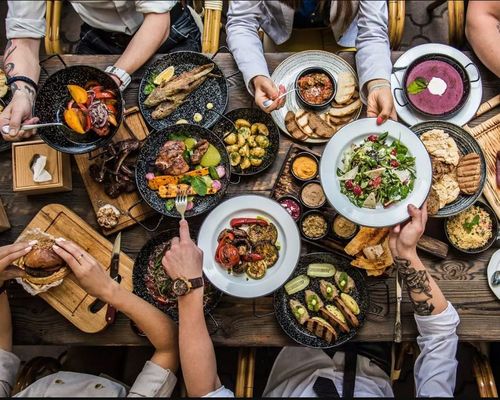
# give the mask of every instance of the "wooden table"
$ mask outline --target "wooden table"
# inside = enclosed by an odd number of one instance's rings
[[[500,303],[490,291],[485,273],[487,264],[495,249],[491,249],[478,256],[465,256],[451,250],[448,259],[444,261],[421,254],[423,259],[445,294],[458,310],[462,321],[457,332],[462,340],[477,341],[492,341],[500,339]],[[128,318],[120,314],[115,324],[99,334],[84,334],[68,322],[41,299],[29,296],[20,287],[9,290],[14,326],[14,343],[18,345],[52,344],[77,345],[143,345],[148,342],[132,332]],[[218,325],[217,329],[209,318],[209,323],[215,332],[212,337],[216,345],[229,346],[280,346],[292,344],[291,340],[283,333],[272,315],[272,297],[259,298],[254,301],[225,296],[212,316]],[[0,195],[4,202],[13,229],[0,235],[0,246],[14,241],[25,226],[44,205],[61,202],[97,228],[96,219],[81,178],[73,161],[73,189],[70,193],[27,197],[12,193],[11,154],[5,151],[0,157]],[[393,335],[395,294],[393,277],[369,282],[375,284],[370,289],[372,302],[379,315],[370,315],[366,324],[354,340],[367,341],[392,341]],[[242,180],[240,184],[229,188],[228,197],[246,193],[255,193],[268,196],[292,140],[283,134],[277,159],[272,167],[260,176]],[[247,92],[239,73],[229,79],[229,110],[240,107],[253,107],[253,101]],[[154,235],[137,226],[123,232],[122,247],[133,258],[146,241]],[[416,331],[411,305],[405,292],[402,307],[403,340],[415,339]],[[89,64],[103,69],[114,62],[117,56],[65,56],[68,65]],[[481,67],[484,86],[483,101],[498,93],[498,79]],[[142,71],[133,75],[132,83],[125,94],[127,107],[135,105]],[[238,71],[230,55],[218,54],[216,60],[228,77]],[[442,220],[431,220],[428,226],[427,233],[443,240]],[[289,54],[268,54],[267,58],[271,71]],[[45,65],[50,74],[62,67],[57,59],[52,59]],[[352,53],[344,53],[343,57],[354,66]],[[176,226],[176,221],[166,221],[162,228]],[[393,53],[394,62],[402,53]],[[317,249],[304,247],[304,251],[311,252]],[[314,150],[321,151],[322,146],[316,146]]]

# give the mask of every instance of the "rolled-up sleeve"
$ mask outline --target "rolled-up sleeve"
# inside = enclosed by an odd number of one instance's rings
[[[177,382],[177,379],[174,373],[159,366],[151,361],[147,361],[143,369],[135,381],[129,392],[128,397],[170,397],[171,394]]]
[[[366,103],[367,93],[366,83],[374,79],[385,79],[389,81],[392,67],[389,41],[388,34],[388,10],[386,1],[373,1],[363,0],[359,2],[358,23],[358,33],[356,41],[357,52],[356,55],[356,63],[359,76],[361,92],[361,99]]]
[[[214,391],[207,394],[208,395],[202,396],[205,398],[212,398],[210,397],[219,398],[232,398],[234,397],[234,393],[230,390],[226,388],[222,385],[220,388]]]
[[[167,1],[135,1],[136,10],[143,14],[151,13],[155,13],[159,14],[168,12],[175,6],[178,1],[176,0],[169,0]]]
[[[446,310],[439,314],[428,316],[422,316],[414,315],[420,335],[417,339],[421,352],[415,364],[415,375],[416,393],[417,397],[453,397],[456,380],[457,365],[456,356],[458,341],[458,337],[456,333],[456,329],[460,321],[458,314],[452,305],[449,302]]]
[[[258,34],[258,30],[261,24],[265,6],[262,1],[243,1],[239,0],[230,2],[226,27],[228,46],[243,76],[246,85],[249,92],[253,95],[253,88],[250,81],[255,77],[260,75],[270,77],[261,41]]]
[[[41,38],[45,36],[46,23],[45,19],[46,3],[45,1],[26,1],[8,0],[8,10],[5,24],[6,26],[6,35],[7,39],[20,38]]]
[[[12,353],[8,352],[4,350],[0,349],[0,397],[10,397],[12,389],[15,383],[16,376],[18,372],[20,364],[20,361],[18,357]]]

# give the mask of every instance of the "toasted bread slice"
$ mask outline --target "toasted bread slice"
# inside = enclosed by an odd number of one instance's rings
[[[320,118],[317,114],[313,113],[309,113],[308,120],[308,124],[313,131],[316,135],[322,138],[331,138],[335,134],[336,130],[327,123]]]
[[[354,102],[341,108],[331,107],[328,113],[334,117],[343,117],[352,114],[362,106],[361,100],[357,98]]]
[[[322,317],[327,321],[333,326],[338,326],[342,332],[348,333],[350,330],[345,317],[343,313],[335,306],[331,305],[328,305],[320,310]]]
[[[302,325],[307,322],[307,321],[310,317],[305,306],[300,303],[299,301],[292,299],[290,299],[289,304],[292,313],[298,322]]]
[[[320,279],[320,291],[324,299],[328,301],[332,301],[334,298],[340,296],[339,291],[336,286],[332,283],[322,279],[321,281]]]
[[[313,131],[309,125],[309,113],[304,110],[300,109],[295,114],[295,119],[298,126],[302,131],[302,132],[308,136],[313,136]]]
[[[389,245],[389,239],[387,236],[382,243],[382,248],[383,252],[378,258],[374,259],[369,259],[361,255],[351,262],[353,266],[367,270],[380,269],[384,269],[391,266],[394,262],[391,251]]]
[[[346,318],[350,325],[355,328],[359,327],[360,324],[358,319],[356,316],[346,305],[340,298],[341,297],[334,298],[334,302]]]
[[[308,137],[299,127],[295,119],[295,115],[292,111],[288,111],[285,117],[285,124],[286,128],[293,138],[302,141],[306,140]]]
[[[337,340],[337,333],[333,327],[326,321],[322,318],[318,317],[313,317],[308,320],[306,324],[306,328],[312,333],[325,341],[330,344]]]
[[[352,73],[346,71],[343,72],[339,73],[337,78],[338,86],[337,91],[335,97],[335,101],[339,104],[344,104],[352,98],[356,88],[356,81]]]

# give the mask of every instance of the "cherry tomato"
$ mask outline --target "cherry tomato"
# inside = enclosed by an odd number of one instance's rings
[[[348,180],[345,182],[345,186],[347,190],[351,191],[353,189],[354,185],[354,184],[352,180]]]
[[[369,135],[367,139],[372,142],[376,142],[378,140],[378,136],[376,135]]]
[[[382,181],[382,177],[380,176],[377,177],[373,179],[369,182],[370,186],[375,187],[373,188],[378,188],[380,185]]]
[[[352,192],[353,190],[354,195],[358,197],[362,195],[363,193],[363,191],[359,185],[357,185],[353,188]]]
[[[397,160],[391,160],[390,163],[391,166],[395,168],[399,167],[400,164],[399,163]]]
[[[394,156],[398,155],[397,154],[397,150],[398,149],[394,148],[392,149],[390,154]]]

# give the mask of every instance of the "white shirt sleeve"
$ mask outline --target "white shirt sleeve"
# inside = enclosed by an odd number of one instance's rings
[[[359,2],[358,21],[358,34],[356,40],[356,64],[359,77],[361,99],[366,103],[367,93],[366,83],[374,79],[387,79],[390,83],[390,78],[392,66],[389,40],[388,35],[388,10],[386,1],[373,1],[363,0]]]
[[[460,321],[457,312],[450,302],[446,310],[441,313],[436,315],[424,316],[414,315],[420,335],[417,339],[421,352],[415,364],[415,373],[416,397],[453,397],[454,387],[455,389],[457,366],[456,355],[458,340],[456,329]]]
[[[151,361],[147,361],[143,369],[136,379],[129,392],[128,397],[170,397],[171,394],[177,382],[177,379],[174,373],[159,366]]]
[[[20,361],[18,357],[12,353],[6,351],[0,348],[0,398],[6,397],[10,397],[11,392],[14,385],[15,381],[20,365]]]
[[[143,14],[152,13],[157,13],[159,14],[169,12],[176,4],[179,0],[155,1],[146,1],[135,1],[136,11]]]
[[[230,2],[228,11],[226,29],[228,46],[243,76],[246,85],[249,92],[253,95],[253,87],[250,82],[256,76],[262,75],[270,78],[270,75],[264,55],[263,46],[258,34],[258,30],[264,17],[265,5],[262,1],[245,1],[239,0]]]
[[[233,392],[223,386],[220,387],[220,388],[203,396],[205,398],[215,397],[218,398],[233,398],[234,396]]]
[[[46,23],[45,19],[46,5],[46,1],[28,1],[8,0],[8,10],[5,22],[6,28],[6,35],[7,39],[20,38],[41,38],[45,36]]]

